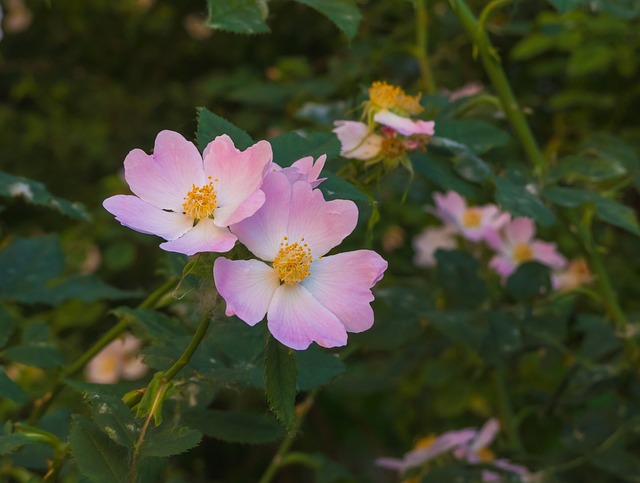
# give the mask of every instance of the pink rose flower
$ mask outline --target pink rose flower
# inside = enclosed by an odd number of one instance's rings
[[[374,115],[374,121],[375,121],[384,126],[390,127],[399,133],[406,136],[420,134],[432,136],[435,132],[435,121],[412,120],[412,119],[400,116],[388,110],[381,110]]]
[[[493,233],[487,239],[488,244],[498,253],[490,260],[489,266],[494,270],[504,279],[513,274],[519,265],[528,261],[536,261],[553,268],[562,269],[566,264],[566,258],[557,252],[556,244],[534,239],[535,227],[533,220],[525,217],[520,217],[514,219],[504,227],[502,233]]]
[[[125,178],[134,195],[116,195],[105,200],[103,206],[123,225],[143,233],[158,235],[168,241],[159,245],[164,250],[192,255],[199,252],[226,252],[234,246],[236,238],[227,227],[253,214],[264,202],[264,194],[259,188],[272,160],[271,145],[265,141],[260,141],[244,151],[237,150],[228,135],[219,136],[207,145],[202,157],[193,143],[189,142],[176,132],[162,131],[157,135],[153,155],[148,155],[138,148],[128,154],[124,162]]]
[[[481,206],[468,206],[466,200],[456,192],[450,191],[445,194],[435,193],[434,198],[436,204],[436,208],[434,214],[444,222],[456,227],[462,236],[471,241],[476,242],[486,239],[491,234],[493,234],[509,221],[509,215],[501,212],[497,206],[492,204]]]
[[[372,159],[380,153],[383,138],[380,135],[370,132],[369,127],[365,124],[361,122],[340,120],[333,123],[336,127],[332,130],[338,137],[341,144],[341,157],[365,160]]]
[[[252,327],[266,316],[268,327],[272,335],[284,345],[297,350],[306,349],[313,341],[324,347],[344,346],[347,341],[347,332],[361,332],[370,328],[374,320],[370,302],[374,299],[371,289],[382,277],[388,263],[372,250],[361,250],[326,256],[327,252],[336,246],[355,229],[358,213],[355,203],[345,200],[325,201],[321,192],[313,189],[308,181],[290,181],[283,172],[273,172],[266,177],[262,188],[266,195],[266,202],[253,216],[231,226],[232,231],[259,260],[230,260],[218,257],[214,265],[214,278],[217,290],[226,302],[226,315],[235,315]]]
[[[444,249],[451,250],[457,248],[457,243],[455,236],[457,233],[457,229],[449,225],[441,227],[431,227],[424,230],[414,238],[412,244],[415,252],[414,261],[415,265],[419,267],[433,267],[436,265],[435,252],[439,249]]]
[[[87,381],[103,384],[110,384],[118,382],[122,378],[129,380],[134,380],[143,376],[148,370],[148,366],[143,363],[140,356],[136,354],[141,345],[141,341],[129,333],[125,333],[122,337],[113,341],[105,347],[92,359],[89,362],[85,368],[85,374]]]

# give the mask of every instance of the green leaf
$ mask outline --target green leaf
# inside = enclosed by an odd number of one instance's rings
[[[578,7],[586,3],[589,0],[548,0],[551,5],[555,8],[561,13],[565,13]]]
[[[199,428],[206,435],[228,442],[250,444],[265,444],[281,438],[284,434],[284,428],[280,423],[268,415],[234,411],[204,410],[195,412],[188,412],[185,417],[186,422]]]
[[[329,382],[345,370],[344,363],[338,358],[337,354],[329,353],[315,346],[311,346],[306,351],[298,351],[295,353],[297,365],[297,386],[299,391],[306,391],[320,386]]]
[[[438,284],[443,290],[447,299],[451,304],[463,308],[474,308],[480,306],[486,298],[486,289],[483,280],[478,276],[479,264],[477,260],[469,253],[457,250],[446,251],[442,250],[436,250],[435,256],[437,263],[436,279]]]
[[[559,159],[557,165],[549,172],[549,179],[553,181],[561,179],[570,183],[584,181],[603,181],[618,178],[628,173],[624,165],[617,160],[612,158],[606,159],[596,157],[572,155]]]
[[[107,483],[126,482],[128,470],[127,462],[129,458],[128,451],[114,442],[95,425],[85,418],[79,415],[73,415],[69,439],[71,447],[71,453],[81,473],[96,483]]]
[[[233,141],[237,149],[244,150],[251,146],[255,143],[251,137],[244,131],[225,119],[211,112],[205,108],[198,108],[198,124],[196,137],[198,145],[201,151],[212,141],[218,136],[225,134],[229,135]],[[227,2],[215,2],[222,4]],[[216,0],[209,0],[214,2]]]
[[[156,426],[160,425],[163,419],[162,411],[165,397],[172,384],[171,382],[167,383],[164,380],[164,374],[160,372],[156,372],[148,386],[137,408],[136,417],[141,418],[146,417],[151,414],[153,415]]]
[[[123,307],[119,307],[111,311],[116,317],[121,318],[127,317],[131,321],[133,325],[139,327],[152,339],[165,340],[170,340],[187,335],[185,331],[177,320],[165,314],[151,309]]]
[[[208,0],[209,17],[206,25],[211,28],[235,33],[246,34],[266,33],[270,32],[269,28],[265,22],[268,15],[268,8],[266,0]]]
[[[493,311],[488,314],[488,325],[486,333],[480,349],[480,353],[483,359],[490,363],[498,365],[504,364],[507,362],[510,355],[518,350],[522,347],[522,338],[520,329],[517,318],[504,312]]]
[[[295,405],[296,387],[296,360],[293,350],[283,345],[270,335],[269,336],[265,351],[265,370],[264,374],[266,395],[271,409],[279,420],[284,424],[288,431],[292,431],[294,427],[295,415],[294,409]]]
[[[104,433],[112,440],[120,445],[132,450],[140,434],[139,420],[136,419],[130,409],[120,398],[94,394],[88,396],[93,406],[92,413],[93,421],[100,429]]]
[[[502,208],[508,211],[515,216],[522,216],[531,218],[541,225],[546,226],[552,225],[557,221],[553,211],[542,202],[539,197],[527,191],[526,187],[518,185],[496,177],[494,179],[496,186],[496,201]]]
[[[515,60],[524,61],[553,49],[556,47],[556,39],[552,36],[550,36],[545,33],[536,32],[530,34],[517,43],[510,52],[510,56]]]
[[[455,174],[451,166],[451,163],[436,156],[428,152],[422,153],[418,151],[413,151],[411,156],[415,170],[443,190],[450,190],[455,191],[467,198],[476,198],[479,194],[479,190],[477,186],[461,178]]]
[[[203,436],[200,431],[184,427],[168,429],[160,428],[152,428],[147,431],[144,441],[140,449],[140,454],[144,456],[165,457],[183,453],[198,445]]]
[[[594,199],[597,195],[593,193],[582,189],[554,186],[546,187],[541,194],[543,198],[559,206],[570,208],[575,208]]]
[[[10,433],[12,434],[0,435],[0,455],[7,455],[15,451],[24,445],[30,442],[27,436],[21,433]]]
[[[319,177],[327,179],[319,185],[319,188],[325,196],[325,200],[345,199],[370,203],[371,199],[353,184],[330,172],[323,171]]]
[[[587,43],[573,50],[567,64],[567,73],[569,76],[578,77],[587,75],[593,73],[606,70],[614,59],[614,50],[607,45],[595,43]]]
[[[539,295],[548,293],[551,287],[550,278],[550,268],[537,262],[526,262],[518,267],[514,273],[509,277],[506,283],[506,290],[513,298],[520,302],[523,302],[531,298]]]
[[[638,477],[640,474],[640,461],[635,453],[631,453],[619,447],[609,447],[601,451],[597,451],[588,458],[589,462],[595,466],[615,476],[623,481],[636,482],[640,481]]]
[[[328,160],[334,159],[339,155],[341,147],[340,141],[334,133],[314,132],[305,133],[304,135],[296,132],[290,132],[269,140],[273,150],[274,162],[284,168],[289,166],[298,160],[305,157],[312,156],[315,160],[325,153]]]
[[[0,348],[4,347],[14,333],[15,328],[12,315],[4,308],[0,306]]]
[[[311,7],[327,17],[330,20],[342,31],[347,35],[349,39],[353,39],[357,33],[358,28],[361,18],[360,12],[354,0],[294,0]]]
[[[580,352],[589,359],[595,361],[608,354],[617,352],[621,346],[621,342],[612,326],[605,320],[601,317],[594,314],[581,314],[577,316],[576,329],[584,334],[580,348]]]
[[[4,351],[4,356],[9,360],[31,366],[42,368],[50,368],[62,366],[65,362],[63,355],[57,348],[49,344],[43,343],[44,344],[32,345],[23,344],[10,347]]]
[[[13,401],[19,404],[23,404],[27,402],[29,398],[28,394],[16,383],[7,376],[5,371],[3,367],[0,367],[0,393],[2,397]]]
[[[480,155],[494,148],[503,146],[508,143],[510,138],[508,133],[488,123],[477,120],[440,119],[436,121],[435,131],[436,137],[456,141],[466,146],[475,154]]]
[[[458,141],[446,138],[436,137],[432,137],[430,143],[433,147],[440,148],[454,154],[451,160],[455,170],[462,178],[475,183],[483,182],[492,175],[492,169],[487,163],[480,158],[466,145]]]
[[[42,183],[22,177],[13,175],[0,171],[0,197],[22,198],[26,202],[34,205],[47,207],[72,218],[90,222],[91,218],[85,207],[81,204],[76,202],[72,202],[55,196],[50,193]]]
[[[432,312],[427,316],[427,320],[431,323],[441,332],[455,342],[459,343],[477,353],[483,343],[486,331],[486,322],[483,314],[482,316],[474,311],[464,310],[440,310]]]
[[[605,222],[623,229],[635,235],[640,236],[640,228],[635,211],[630,207],[611,199],[599,196],[595,199],[596,213],[596,217]]]

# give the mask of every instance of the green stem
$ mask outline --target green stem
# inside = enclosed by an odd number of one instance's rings
[[[210,321],[208,312],[203,318],[189,344],[181,356],[164,375],[164,381],[168,382],[172,380],[188,363],[204,337],[208,328]]]
[[[503,110],[533,167],[535,175],[539,176],[545,171],[545,159],[531,131],[523,113],[513,93],[512,89],[486,31],[478,21],[467,5],[464,0],[449,0],[462,25],[470,36],[478,52],[486,72],[501,103]],[[507,2],[499,2],[497,6]]]
[[[505,429],[507,436],[513,449],[520,453],[524,451],[523,445],[516,427],[515,420],[509,395],[507,390],[504,371],[503,368],[496,367],[493,373],[493,377],[496,390],[499,408],[500,418],[502,425]]]
[[[416,45],[415,54],[421,74],[421,88],[428,94],[434,94],[437,89],[435,78],[430,63],[428,53],[428,15],[426,5],[426,0],[414,0],[415,11],[416,15]]]
[[[270,483],[277,473],[279,469],[287,463],[286,455],[297,435],[299,429],[312,405],[318,390],[312,390],[307,396],[303,402],[296,407],[296,418],[293,431],[289,432],[280,445],[277,451],[269,465],[260,479],[258,483]]]

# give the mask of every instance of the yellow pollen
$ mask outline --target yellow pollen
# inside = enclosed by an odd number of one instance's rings
[[[405,148],[403,143],[400,139],[394,138],[384,138],[381,143],[381,151],[384,156],[390,158],[395,158],[400,156],[405,153]]]
[[[533,253],[531,247],[527,244],[523,243],[519,243],[514,247],[512,256],[513,260],[518,263],[523,263],[533,259]]]
[[[211,176],[209,176],[209,182],[203,186],[197,186],[193,183],[191,191],[184,197],[184,202],[182,206],[186,215],[199,220],[211,216],[217,207],[217,197],[213,182],[217,181],[217,179],[211,181]]]
[[[302,238],[300,243],[296,242],[289,244],[287,236],[285,236],[283,242],[281,242],[279,250],[273,261],[273,266],[278,272],[280,280],[285,283],[292,286],[300,282],[310,275],[310,268],[312,261],[311,250]]]
[[[396,107],[398,98],[404,94],[404,91],[398,87],[390,85],[385,82],[375,81],[369,89],[369,97],[371,102],[381,109],[389,109]]]
[[[419,114],[425,110],[420,104],[421,93],[416,96],[411,96],[404,94],[400,96],[397,102],[397,106],[400,110],[405,111],[410,115],[414,115]]]
[[[486,448],[482,448],[477,451],[477,455],[481,461],[486,462],[494,461],[495,459],[495,455],[490,449],[485,447]]]
[[[480,210],[476,208],[468,208],[464,213],[462,217],[462,223],[465,227],[470,228],[475,228],[481,225],[482,218],[482,214]]]

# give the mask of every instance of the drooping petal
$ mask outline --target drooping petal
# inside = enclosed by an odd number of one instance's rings
[[[236,315],[243,321],[252,326],[261,321],[265,316],[275,292],[281,284],[276,271],[273,268],[258,260],[244,260],[232,261],[222,257],[215,260],[213,272],[216,288],[226,302],[226,316]]]
[[[128,195],[117,195],[106,199],[103,203],[104,208],[116,217],[121,224],[142,233],[157,235],[167,240],[172,240],[182,236],[193,227],[193,219],[181,213],[168,212],[154,206],[142,200],[136,196]]]
[[[287,233],[287,227],[291,202],[291,184],[286,175],[280,172],[272,172],[267,175],[261,188],[265,195],[265,202],[255,214],[237,223],[230,226],[231,230],[246,247],[255,255],[263,260],[271,262],[278,252],[280,244]]]
[[[325,178],[318,179],[321,171],[325,164],[327,156],[323,154],[314,162],[314,158],[311,156],[304,157],[294,162],[291,167],[295,168],[301,173],[306,175],[306,179],[310,182],[313,188],[317,187]]]
[[[435,131],[434,129],[435,125],[434,121],[413,120],[409,118],[400,116],[388,110],[381,110],[374,115],[374,121],[391,128],[403,135],[407,136],[417,134],[433,135]]]
[[[212,219],[208,218],[204,218],[195,226],[183,236],[174,240],[163,243],[159,246],[166,251],[182,253],[190,256],[202,252],[225,252],[231,249],[234,245],[237,238],[230,232],[228,228],[221,228],[215,225]]]
[[[489,265],[494,271],[502,277],[505,278],[509,277],[515,270],[516,266],[511,259],[503,255],[496,255],[490,260]]]
[[[291,205],[287,233],[290,241],[298,242],[304,237],[304,242],[308,244],[311,249],[312,256],[316,258],[323,255],[343,241],[356,227],[358,215],[356,204],[349,200],[339,200],[325,201],[321,191],[312,189],[311,185],[307,182],[297,182],[292,185]]]
[[[313,341],[324,347],[335,347],[347,345],[347,333],[339,319],[323,306],[300,284],[292,286],[283,283],[275,292],[270,305],[267,316],[269,330],[276,339],[288,347],[298,350],[305,350]]]
[[[512,220],[510,224],[506,225],[504,229],[505,236],[510,243],[514,245],[520,243],[524,243],[528,244],[535,234],[535,226],[534,222],[531,218],[523,217],[519,217]]]
[[[558,252],[555,243],[540,241],[535,241],[531,243],[531,248],[533,252],[533,258],[542,263],[553,268],[563,268],[567,263],[567,259]]]
[[[205,149],[203,154],[205,175],[213,180],[217,196],[218,208],[213,215],[218,226],[226,226],[252,215],[259,207],[257,202],[261,198],[252,196],[260,187],[272,160],[272,152],[271,145],[265,141],[260,141],[244,151],[238,150],[229,136],[223,135],[215,138]],[[249,200],[246,207],[242,205]]]
[[[369,250],[358,250],[325,257],[314,261],[311,266],[311,275],[305,279],[301,283],[313,296],[317,300],[340,320],[348,332],[361,332],[369,329],[373,325],[374,315],[370,303],[374,298],[370,288],[380,279],[389,264],[378,254]]]
[[[365,124],[361,122],[339,120],[334,122],[335,127],[333,131],[337,136],[341,144],[341,156],[354,159],[366,160],[374,158],[380,153],[383,139],[380,135],[369,132],[369,127]]]

